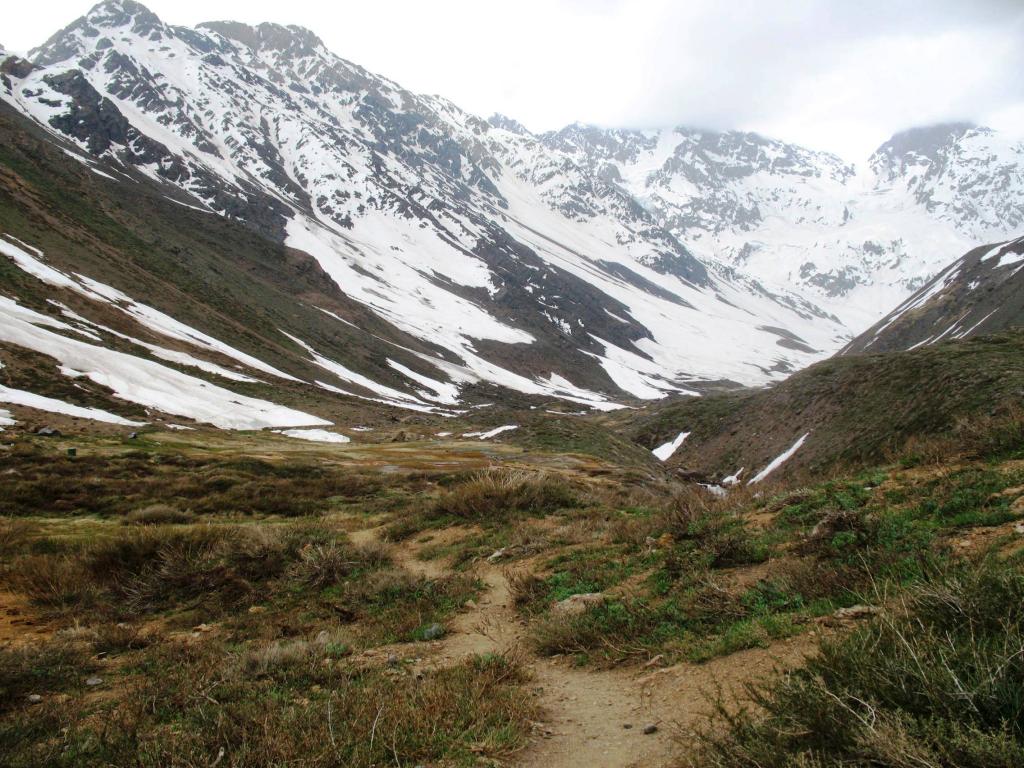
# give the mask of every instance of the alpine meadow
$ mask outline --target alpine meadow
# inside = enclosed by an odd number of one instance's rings
[[[45,8],[10,8],[0,47],[0,764],[14,768],[418,768],[1018,768],[1024,764],[1024,118],[1019,49],[1024,10],[999,0],[842,4],[819,0],[727,4],[554,0],[543,7],[437,2],[427,23],[418,4],[202,3],[107,1],[89,9],[61,1],[77,19],[29,49]],[[319,37],[372,47],[377,63],[453,94],[427,95],[339,56]],[[516,32],[546,17],[566,42],[561,54]],[[458,93],[476,104],[537,105],[527,120],[458,106]],[[725,25],[749,45],[696,44]],[[562,100],[586,121],[562,126],[549,104]],[[650,30],[650,61],[636,59],[636,29]],[[314,18],[318,29],[249,18]],[[961,61],[960,81],[929,59]],[[478,56],[479,37],[493,36],[493,57]],[[235,11],[248,21],[193,21]],[[803,125],[798,142],[770,131]]]

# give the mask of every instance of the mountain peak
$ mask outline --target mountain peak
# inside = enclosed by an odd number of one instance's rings
[[[102,26],[123,26],[129,23],[161,24],[160,19],[144,5],[133,0],[105,0],[91,8],[85,17],[90,23]]]
[[[990,130],[981,128],[970,122],[960,121],[939,123],[911,128],[898,132],[876,150],[873,156],[886,156],[890,158],[901,158],[911,154],[932,158],[944,147],[958,139],[971,130]]]
[[[309,29],[295,25],[284,25],[268,22],[261,23],[255,26],[233,21],[212,21],[199,24],[197,28],[209,30],[256,51],[275,51],[296,56],[310,55],[323,46],[321,39]]]
[[[37,65],[46,66],[69,60],[81,54],[87,49],[81,38],[95,38],[100,36],[102,29],[119,29],[130,28],[133,33],[140,35],[149,35],[162,29],[164,25],[156,14],[135,0],[106,0],[91,8],[87,14],[79,18],[52,36],[40,46],[29,51],[28,58]]]
[[[505,115],[498,113],[494,113],[487,121],[492,127],[504,130],[519,135],[528,136],[533,134],[518,121]]]

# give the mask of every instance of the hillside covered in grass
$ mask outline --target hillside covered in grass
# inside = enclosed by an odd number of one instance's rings
[[[607,422],[651,450],[684,432],[689,433],[666,464],[705,482],[716,482],[740,472],[740,482],[747,481],[806,436],[799,448],[775,471],[784,476],[812,475],[838,467],[867,466],[906,451],[937,451],[947,455],[974,449],[1002,439],[1002,426],[1018,423],[1024,396],[1024,331],[1009,331],[960,341],[943,343],[906,352],[844,356],[822,361],[769,388],[723,393],[651,404],[637,414],[615,414]]]

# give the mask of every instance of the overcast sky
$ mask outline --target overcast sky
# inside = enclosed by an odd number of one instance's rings
[[[442,94],[467,109],[485,116],[499,110],[537,131],[578,121],[618,127],[657,127],[676,124],[753,130],[860,160],[896,130],[943,120],[966,119],[1024,136],[1024,0],[523,0],[499,3],[488,0],[361,0],[330,3],[319,0],[150,0],[146,4],[167,23],[190,25],[213,19],[301,24],[312,29],[336,53],[417,91]],[[88,10],[92,3],[79,0],[45,0],[42,6],[20,3],[5,14],[0,43],[22,53]]]

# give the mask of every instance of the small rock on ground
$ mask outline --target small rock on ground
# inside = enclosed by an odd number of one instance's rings
[[[834,616],[840,619],[855,619],[864,618],[878,614],[882,612],[881,608],[877,606],[863,605],[856,605],[849,607],[841,608],[835,611]]]
[[[427,627],[422,634],[423,639],[429,641],[435,640],[441,638],[445,633],[444,627],[437,623],[434,623]]]
[[[552,608],[553,613],[571,616],[575,616],[584,613],[589,609],[603,604],[607,597],[602,593],[585,593],[571,596],[554,604]]]

